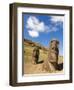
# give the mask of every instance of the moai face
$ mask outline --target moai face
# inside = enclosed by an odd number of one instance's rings
[[[35,47],[33,51],[32,58],[33,56],[33,61],[36,63],[38,63],[39,55],[39,48],[37,47]]]
[[[58,47],[59,43],[57,40],[52,40],[50,43],[49,56],[49,61],[55,63],[53,62],[57,63],[58,61],[59,49]]]
[[[37,48],[34,48],[33,52],[33,56],[36,57],[40,56],[39,55],[39,48],[35,47]]]
[[[51,40],[50,48],[51,52],[58,54],[58,48],[59,42],[57,40],[53,40],[52,42]]]

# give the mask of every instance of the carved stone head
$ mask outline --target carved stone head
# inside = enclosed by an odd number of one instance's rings
[[[51,40],[49,48],[49,56],[48,54],[49,60],[50,62],[54,62],[57,63],[58,61],[59,49],[59,41],[56,40],[56,39],[52,39],[54,40]]]

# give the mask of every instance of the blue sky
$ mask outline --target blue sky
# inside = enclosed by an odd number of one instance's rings
[[[59,47],[60,51],[59,54],[62,55],[63,55],[63,22],[64,16],[46,15],[32,14],[23,14],[24,24],[24,38],[31,40],[34,42],[37,42],[46,47],[50,46],[49,45],[49,43],[52,39],[56,39],[60,42]]]

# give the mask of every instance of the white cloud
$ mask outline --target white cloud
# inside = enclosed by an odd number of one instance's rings
[[[31,31],[29,30],[28,32],[31,37],[38,37],[39,35],[40,34],[36,31]]]
[[[55,32],[63,28],[64,16],[50,16],[50,20],[51,24],[49,24],[49,28],[48,32]]]
[[[47,26],[46,26],[44,22],[40,21],[34,16],[30,16],[27,21],[27,26],[26,27],[28,30],[29,35],[32,36],[32,34],[34,34],[33,37],[38,37],[39,36],[39,32],[48,32],[46,31],[50,28]]]
[[[54,22],[59,22],[57,21],[62,22],[64,21],[64,17],[62,16],[51,16],[51,21]]]
[[[43,32],[46,31],[47,27],[44,22],[40,22],[35,16],[30,16],[27,21],[27,27],[30,31],[31,30],[39,32]]]
[[[50,21],[49,23],[48,21],[49,25],[46,25],[45,22],[41,21],[37,18],[34,16],[29,16],[28,20],[27,18],[27,23],[26,27],[30,36],[33,37],[38,37],[40,32],[48,32],[46,33],[51,32],[55,32],[59,30],[60,30],[61,27],[62,29],[62,22],[64,21],[64,17],[62,16],[50,16],[51,18],[50,17]],[[59,25],[59,29],[58,27]],[[50,24],[50,22],[51,22],[51,23]]]

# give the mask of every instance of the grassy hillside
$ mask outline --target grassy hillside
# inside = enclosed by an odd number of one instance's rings
[[[38,43],[33,42],[29,40],[26,40],[25,38],[24,43],[24,73],[27,74],[31,74],[35,73],[33,74],[41,73],[45,73],[41,71],[41,64],[34,65],[33,62],[32,57],[32,53],[35,46],[38,46],[40,49],[39,61],[40,61],[44,60],[42,61],[47,60],[48,56],[48,48],[43,47],[43,46]],[[61,56],[59,56],[59,62],[57,63],[62,63],[63,61],[63,57]]]

